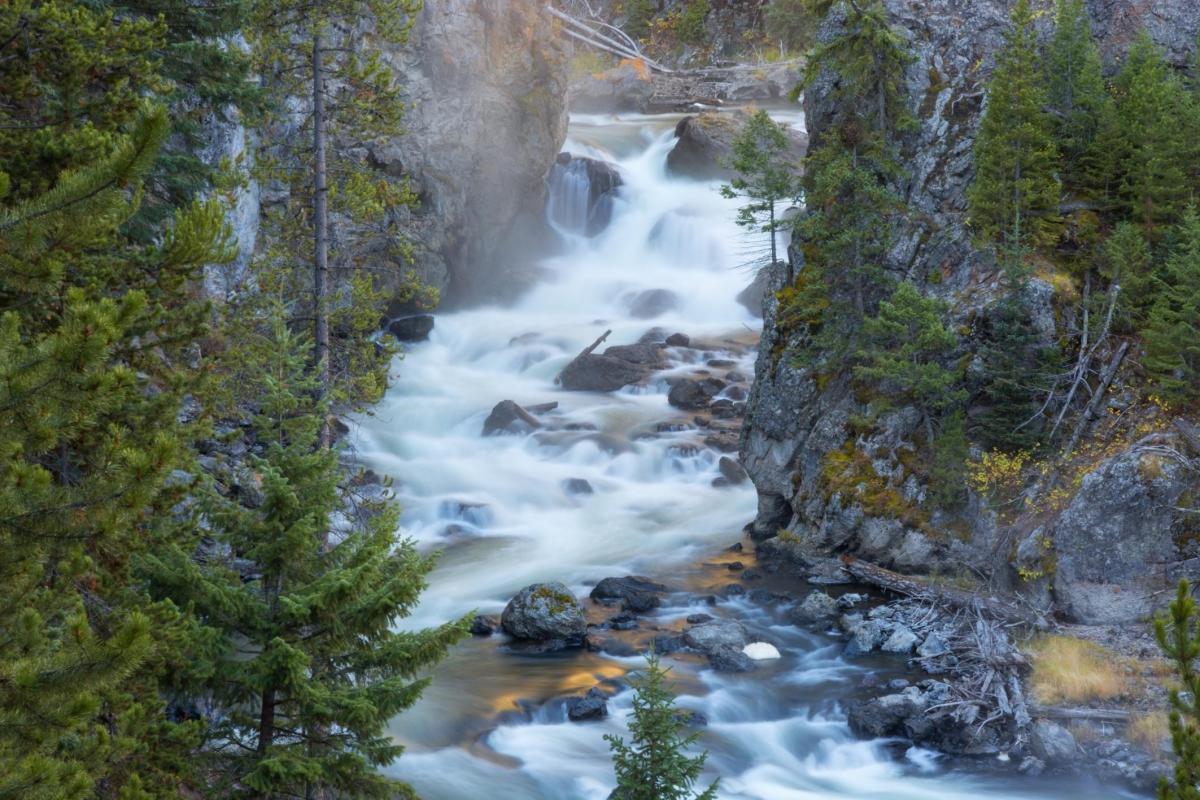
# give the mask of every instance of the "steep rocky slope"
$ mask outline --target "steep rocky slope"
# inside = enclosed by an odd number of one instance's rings
[[[795,343],[776,326],[777,299],[769,292],[764,305],[765,325],[740,456],[759,492],[759,512],[751,530],[757,539],[770,538],[784,528],[808,555],[852,554],[905,571],[981,576],[995,587],[1020,590],[1036,606],[1080,622],[1123,622],[1144,618],[1156,596],[1192,563],[1190,523],[1178,509],[1182,497],[1195,493],[1196,475],[1162,453],[1188,451],[1167,413],[1154,409],[1140,413],[1136,425],[1097,424],[1091,435],[1088,459],[1063,466],[1066,476],[1053,493],[1034,498],[1036,507],[1019,515],[998,516],[973,490],[966,511],[952,518],[939,511],[922,511],[929,482],[911,463],[919,415],[904,407],[883,416],[866,432],[854,422],[866,409],[846,379],[820,383],[788,356]],[[993,59],[1007,23],[1008,3],[997,0],[885,0],[895,26],[910,39],[915,59],[906,73],[907,93],[920,125],[905,144],[908,177],[900,189],[915,212],[889,258],[890,270],[950,302],[956,327],[962,332],[961,353],[969,358],[975,347],[973,321],[984,315],[1000,294],[999,277],[990,256],[974,248],[965,225],[966,191],[972,176],[971,153]],[[1200,6],[1189,0],[1144,3],[1131,0],[1099,0],[1089,3],[1106,63],[1113,66],[1142,25],[1180,66],[1192,53],[1200,26]],[[1023,298],[1042,337],[1049,341],[1065,333],[1051,284],[1035,278]],[[832,455],[851,445],[864,459],[869,491],[830,485],[825,471]],[[830,121],[829,84],[817,84],[804,100],[810,136],[818,144]],[[1118,410],[1132,408],[1132,395],[1117,384],[1109,407]],[[785,269],[770,274],[774,290],[782,287]],[[872,487],[890,502],[864,502]],[[802,253],[792,249],[793,269],[802,269]]]

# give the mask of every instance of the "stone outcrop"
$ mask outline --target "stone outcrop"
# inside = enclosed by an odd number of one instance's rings
[[[760,504],[750,533],[761,540],[787,527],[794,547],[812,560],[835,553],[851,553],[902,571],[961,570],[965,564],[1001,583],[1017,582],[1006,531],[974,494],[959,519],[960,534],[945,535],[945,520],[935,510],[923,516],[879,512],[880,496],[894,498],[893,506],[921,507],[928,486],[906,466],[920,422],[913,409],[900,408],[879,418],[866,433],[853,425],[866,409],[845,377],[813,376],[793,355],[800,344],[777,324],[779,308],[775,293],[805,265],[799,246],[789,250],[790,263],[765,270],[764,328],[739,456],[757,488]],[[973,175],[972,152],[987,83],[1007,25],[1010,4],[1001,0],[883,0],[893,24],[909,41],[914,57],[903,81],[917,124],[903,142],[907,177],[898,188],[913,211],[884,264],[895,276],[927,281],[923,291],[948,301],[966,353],[975,348],[970,320],[984,320],[1003,291],[992,257],[974,247],[966,223],[966,192]],[[1110,566],[1125,558],[1134,570],[1148,558],[1177,558],[1170,531],[1179,527],[1164,504],[1177,488],[1172,477],[1137,482],[1119,459],[1096,472],[1122,480],[1086,479],[1066,508],[1040,535],[1055,548],[1063,547],[1047,601],[1076,618],[1090,620],[1132,618],[1145,601],[1133,578]],[[1125,0],[1090,1],[1105,62],[1114,65],[1135,32],[1144,25],[1177,64],[1185,61],[1200,28],[1200,8],[1185,0],[1170,0],[1152,5]],[[832,124],[832,80],[823,74],[804,98],[811,145],[818,146]],[[1023,299],[1046,342],[1061,337],[1051,286],[1035,279]],[[832,483],[827,468],[850,443],[864,463],[849,463]],[[1140,509],[1145,518],[1136,523],[1118,510],[1118,497]],[[828,37],[839,21],[831,20],[820,35]],[[875,486],[862,484],[863,476],[879,478]],[[876,508],[863,501],[874,489]],[[1142,600],[1123,597],[1125,589]]]
[[[558,647],[580,646],[587,631],[583,608],[567,587],[560,583],[532,584],[523,589],[508,602],[501,616],[501,624],[504,631],[515,639],[554,645]]]
[[[739,110],[734,112],[705,112],[695,116],[686,117],[678,123],[675,130],[676,142],[667,159],[668,172],[678,175],[701,179],[715,179],[728,180],[736,175],[728,164],[732,149],[733,140],[749,118],[749,111]],[[798,163],[804,154],[807,142],[804,136],[795,131],[788,131],[792,146],[791,156]]]

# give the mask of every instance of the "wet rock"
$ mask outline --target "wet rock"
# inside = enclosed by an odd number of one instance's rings
[[[898,626],[881,646],[880,649],[884,652],[907,655],[911,653],[918,640],[917,635],[910,629],[904,626]]]
[[[485,421],[483,427],[483,435],[488,436],[505,433],[519,434],[528,432],[542,427],[541,423],[530,413],[512,400],[503,400],[495,406]]]
[[[434,316],[426,314],[422,314],[395,319],[388,323],[386,330],[400,342],[419,342],[427,339],[434,326]]]
[[[832,620],[838,613],[838,603],[826,593],[819,591],[812,591],[791,614],[793,622],[800,624],[810,624]]]
[[[742,467],[735,459],[728,456],[722,456],[718,462],[718,468],[722,476],[733,485],[737,485],[742,483],[747,480],[747,475],[745,471]]]
[[[639,338],[638,343],[643,344],[657,344],[664,343],[668,336],[667,330],[661,327],[656,326],[647,331]]]
[[[746,672],[755,669],[755,661],[740,649],[720,648],[706,654],[710,666],[715,670],[721,672]]]
[[[696,727],[708,726],[708,719],[702,712],[689,709],[676,709],[674,713],[675,718],[680,722],[686,725]]]
[[[707,359],[706,366],[714,368],[731,368],[735,366],[737,362],[731,359],[718,358]]]
[[[509,601],[502,614],[501,623],[504,631],[516,639],[546,642],[561,642],[563,647],[581,646],[586,630],[586,623],[583,608],[567,587],[560,583],[542,583],[527,586]]]
[[[1061,725],[1047,719],[1039,719],[1034,721],[1029,741],[1030,747],[1036,756],[1049,764],[1061,764],[1071,761],[1075,756],[1078,750],[1078,746],[1071,732]]]
[[[609,577],[601,580],[591,591],[590,596],[593,601],[605,605],[614,605],[618,603],[627,611],[638,613],[645,613],[658,607],[661,603],[661,594],[667,592],[667,587],[642,576],[626,576],[624,577]]]
[[[1018,771],[1031,777],[1039,777],[1045,770],[1046,766],[1045,762],[1033,755],[1024,757],[1020,763]]]
[[[597,688],[593,687],[582,697],[573,698],[567,702],[567,715],[569,720],[575,722],[597,719],[604,719],[607,715],[607,696]]]
[[[627,301],[630,316],[636,319],[652,319],[678,307],[679,303],[679,298],[677,294],[665,289],[653,289],[643,291],[631,296]]]
[[[470,632],[472,635],[484,637],[493,635],[500,627],[500,621],[497,617],[489,615],[476,615],[472,621],[470,627]]]
[[[729,552],[735,552],[739,553],[744,551],[744,544],[740,542],[736,542],[725,549]]]
[[[581,184],[587,187],[586,204],[581,208],[560,209],[552,204],[549,210],[556,223],[589,237],[594,237],[608,227],[612,217],[613,203],[617,190],[623,183],[618,166],[608,162],[563,152],[559,154],[548,178],[552,197],[558,192],[569,196],[582,188]]]
[[[745,565],[739,561],[734,561],[726,564],[726,568],[730,571],[740,571],[745,569]]]
[[[732,419],[738,415],[735,405],[732,400],[722,398],[713,401],[709,407],[709,411],[713,415],[714,419]]]
[[[731,371],[726,373],[725,380],[730,383],[741,383],[746,381],[747,377],[739,371]]]
[[[614,630],[632,630],[638,628],[638,622],[636,617],[632,614],[624,611],[623,613],[615,615],[607,620],[607,625]]]
[[[898,693],[885,695],[867,700],[851,702],[848,707],[847,721],[852,732],[861,737],[870,738],[877,738],[906,735],[905,723],[916,715],[923,713],[927,705],[922,693],[917,687],[909,687]]]
[[[865,595],[854,593],[848,593],[839,596],[836,601],[838,609],[844,610],[848,610],[867,599]]]
[[[949,651],[949,646],[945,639],[939,634],[935,632],[928,635],[917,649],[917,654],[923,658],[932,658],[947,654]]]
[[[703,653],[708,654],[723,649],[732,649],[739,652],[747,643],[747,631],[740,623],[729,620],[713,620],[713,621],[687,627],[683,633],[683,641],[689,647]]]
[[[461,500],[445,500],[440,503],[438,509],[439,518],[460,520],[476,527],[484,527],[490,524],[494,518],[490,507],[485,504]]]
[[[665,367],[667,362],[662,352],[664,345],[655,343],[639,343],[628,345],[619,345],[608,347],[602,355],[620,359],[627,362],[654,369]]]
[[[728,584],[721,591],[723,596],[728,597],[746,595],[746,588],[739,584]]]
[[[849,631],[850,638],[843,653],[848,657],[858,657],[868,654],[878,647],[883,642],[885,635],[885,628],[878,620],[865,620],[852,627]]]
[[[668,634],[668,635],[657,636],[652,639],[650,644],[653,650],[657,654],[665,654],[677,652],[684,649],[687,645],[683,636],[679,635]]]
[[[674,407],[686,410],[699,410],[705,408],[710,402],[725,386],[724,382],[713,378],[707,378],[699,380],[686,378],[677,381],[671,389],[668,395],[668,403]]]
[[[712,621],[715,618],[710,615],[703,613],[696,613],[698,614],[693,614],[686,617],[686,622],[689,624],[696,625]]]
[[[564,389],[574,391],[595,391],[604,392],[615,391],[629,384],[638,382],[645,377],[646,371],[640,366],[619,358],[591,353],[578,357],[567,366],[560,375],[560,383]]]
[[[668,346],[681,347],[688,347],[690,344],[690,337],[682,333],[674,333],[666,338],[665,342]]]
[[[569,495],[581,495],[594,493],[594,489],[587,480],[579,478],[570,478],[563,481],[563,489]]]

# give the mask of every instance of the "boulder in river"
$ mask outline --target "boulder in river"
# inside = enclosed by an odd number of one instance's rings
[[[434,316],[426,314],[420,314],[400,318],[390,321],[386,327],[387,332],[399,341],[404,342],[417,342],[426,340],[434,327]]]
[[[605,161],[562,152],[557,157],[548,180],[550,191],[549,214],[559,224],[590,237],[595,236],[604,230],[611,221],[615,194],[623,182],[617,166]]]
[[[625,610],[636,613],[643,613],[658,607],[661,602],[660,595],[667,591],[667,587],[642,576],[626,576],[624,577],[609,577],[602,580],[591,591],[590,596],[593,601],[606,605],[613,605],[620,603]]]
[[[495,406],[483,424],[483,436],[507,433],[525,433],[542,427],[540,422],[525,409],[512,400],[503,400]]]
[[[735,173],[728,166],[734,140],[751,116],[744,109],[733,112],[703,112],[697,115],[686,117],[677,124],[675,131],[677,140],[667,159],[667,170],[673,174],[707,180],[721,179],[725,180],[735,177]],[[806,145],[805,137],[788,129],[790,153],[797,162],[803,156]]]
[[[578,357],[563,370],[559,377],[561,386],[565,389],[575,391],[598,391],[603,392],[614,391],[626,385],[638,382],[645,377],[646,372],[643,367],[625,360],[611,356],[589,353]]]
[[[707,407],[710,402],[725,386],[724,382],[714,378],[694,379],[686,378],[677,381],[672,387],[668,395],[668,401],[670,405],[685,410],[699,410]]]
[[[567,702],[567,715],[569,720],[576,722],[597,719],[602,719],[607,716],[607,696],[597,688],[593,687],[582,697],[573,698]]]
[[[617,358],[635,364],[649,368],[660,368],[665,367],[667,363],[663,353],[664,345],[653,343],[639,343],[626,345],[616,345],[608,348],[603,352],[604,356]]]
[[[500,627],[500,620],[494,616],[488,615],[476,615],[473,619],[470,626],[470,632],[472,635],[485,637],[493,635]]]
[[[732,485],[737,485],[747,481],[747,474],[738,461],[730,456],[721,456],[718,462],[718,468],[722,476]]]
[[[560,643],[561,647],[581,646],[586,630],[586,622],[582,606],[566,586],[559,582],[534,584],[526,587],[510,600],[502,613],[501,622],[504,631],[516,639]]]
[[[706,654],[725,648],[732,648],[739,651],[747,644],[748,638],[746,630],[740,623],[730,620],[715,619],[709,622],[688,626],[683,633],[684,644],[693,649]]]
[[[676,293],[666,289],[651,289],[639,292],[630,296],[627,301],[630,316],[636,319],[652,319],[678,307],[679,303],[679,297]]]
[[[812,591],[791,614],[793,621],[802,624],[808,624],[820,622],[827,622],[838,615],[838,606],[836,600],[826,593],[819,591]]]
[[[590,483],[585,479],[579,478],[568,478],[563,483],[563,488],[567,495],[574,495],[593,494],[594,490]]]
[[[668,346],[679,347],[690,347],[690,337],[685,334],[676,332],[666,338],[665,342]]]

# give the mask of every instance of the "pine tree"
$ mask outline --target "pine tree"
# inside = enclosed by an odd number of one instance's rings
[[[865,320],[863,328],[863,344],[858,355],[863,364],[855,368],[855,375],[880,387],[892,399],[910,403],[920,411],[926,426],[927,440],[932,443],[934,436],[933,422],[942,412],[959,404],[965,399],[965,392],[958,387],[960,377],[957,371],[944,365],[956,346],[956,336],[941,322],[946,306],[937,300],[923,297],[912,283],[905,281],[900,283],[889,300],[880,303],[878,314]]]
[[[650,24],[657,12],[657,6],[654,0],[625,0],[624,5],[625,22],[623,27],[625,32],[636,41],[644,38],[650,33]]]
[[[1200,695],[1200,676],[1195,669],[1195,663],[1200,654],[1200,619],[1188,580],[1181,580],[1177,588],[1176,598],[1169,606],[1168,613],[1156,615],[1154,622],[1154,633],[1159,646],[1174,668],[1180,687],[1169,690],[1170,715],[1169,720],[1173,749],[1177,759],[1172,780],[1160,778],[1157,794],[1158,800],[1200,800]]]
[[[613,797],[623,800],[715,800],[719,781],[715,781],[705,790],[693,796],[693,788],[699,779],[706,759],[706,754],[690,757],[684,754],[699,739],[699,734],[684,736],[681,732],[685,724],[674,708],[674,696],[666,682],[667,672],[656,655],[650,654],[642,677],[635,685],[636,693],[633,705],[633,717],[629,725],[631,737],[628,745],[621,737],[605,735],[612,751],[617,787]]]
[[[1196,100],[1186,89],[1179,75],[1168,65],[1147,33],[1143,32],[1131,47],[1114,85],[1118,137],[1113,147],[1119,170],[1117,190],[1125,211],[1154,238],[1178,219],[1194,190],[1188,171],[1200,150],[1200,127],[1197,123]]]
[[[1153,299],[1155,284],[1154,266],[1150,247],[1139,227],[1129,222],[1119,222],[1103,244],[1102,274],[1109,282],[1118,284],[1120,288],[1120,306],[1128,322],[1139,324],[1143,322]]]
[[[263,299],[263,308],[239,308],[238,351],[227,358],[260,389],[254,426],[258,446],[249,466],[261,480],[261,497],[248,504],[209,492],[203,516],[211,522],[207,538],[146,556],[143,567],[163,596],[192,611],[209,635],[190,670],[201,680],[190,692],[213,698],[226,713],[208,732],[208,746],[199,751],[209,775],[208,796],[286,796],[409,797],[409,790],[378,772],[403,752],[383,731],[388,721],[417,700],[429,679],[420,677],[466,632],[462,621],[416,631],[396,631],[396,622],[414,609],[434,561],[418,554],[411,540],[397,541],[397,509],[382,504],[347,525],[333,520],[345,500],[336,451],[318,445],[325,400],[316,392],[318,379],[308,367],[309,336],[290,331],[283,302],[276,296]]]
[[[1200,214],[1193,206],[1184,211],[1177,233],[1178,242],[1165,263],[1162,277],[1156,281],[1155,299],[1143,332],[1146,353],[1144,365],[1152,380],[1155,390],[1170,400],[1187,403],[1200,399]]]
[[[282,182],[291,188],[287,204],[263,222],[273,245],[264,256],[268,265],[296,264],[291,296],[307,300],[295,311],[313,322],[313,362],[320,394],[352,405],[377,398],[356,393],[363,386],[344,369],[352,359],[375,362],[368,372],[376,376],[384,370],[393,353],[373,347],[355,326],[364,307],[379,313],[380,299],[371,280],[333,281],[333,271],[340,266],[354,275],[354,254],[339,254],[331,237],[330,214],[339,214],[345,224],[365,230],[373,227],[397,245],[390,255],[398,272],[407,264],[412,252],[392,222],[392,209],[414,206],[416,198],[406,181],[383,178],[365,162],[363,143],[396,133],[401,127],[403,105],[393,72],[382,60],[381,43],[403,44],[409,36],[421,0],[290,0],[257,3],[251,16],[252,50],[257,71],[269,76],[276,95],[270,99],[286,120],[266,119],[268,133],[280,124],[287,131],[297,122],[312,146],[295,145],[282,152],[267,134],[255,162],[261,179]],[[297,121],[291,108],[295,97],[308,98],[306,111]],[[373,24],[371,36],[354,34],[368,18]],[[331,427],[324,425],[320,439],[326,447],[331,443]],[[349,327],[351,336],[336,336],[335,331]],[[372,379],[370,386],[378,391],[382,383]]]
[[[758,110],[753,114],[733,141],[730,166],[738,175],[720,190],[726,198],[745,198],[748,202],[740,208],[736,224],[763,233],[769,237],[770,264],[778,262],[776,234],[783,226],[777,211],[779,202],[793,202],[799,194],[798,168],[790,159],[788,138],[783,128],[772,120],[765,110]]]
[[[1093,38],[1090,20],[1083,0],[1058,0],[1054,35],[1050,41],[1044,67],[1048,107],[1052,110],[1051,121],[1053,135],[1062,156],[1063,183],[1073,191],[1094,194],[1098,187],[1088,185],[1089,163],[1095,156],[1095,142],[1100,121],[1110,112],[1111,101],[1105,87],[1099,50]]]
[[[1057,350],[1039,347],[1039,337],[1027,308],[1017,293],[1009,293],[989,314],[979,354],[985,381],[980,394],[979,404],[984,408],[978,419],[978,433],[987,448],[1012,452],[1034,449],[1043,431],[1042,421],[1037,416],[1039,400],[1050,387],[1059,365]]]
[[[52,190],[10,203],[0,197],[0,545],[6,556],[0,564],[0,798],[61,798],[90,796],[171,797],[178,792],[178,778],[163,778],[188,748],[187,732],[168,724],[155,676],[179,642],[178,615],[171,609],[148,601],[128,573],[137,554],[170,540],[170,512],[181,492],[169,482],[173,470],[186,464],[185,437],[176,419],[187,371],[180,354],[201,332],[204,309],[188,297],[188,286],[204,265],[229,256],[220,209],[202,204],[180,213],[160,243],[149,249],[124,247],[117,229],[136,213],[140,183],[168,132],[167,114],[158,109],[143,116],[127,139],[112,139],[112,153],[91,166],[60,175]]]
[[[707,32],[705,26],[707,17],[711,10],[709,0],[689,0],[680,15],[675,29],[678,40],[683,43],[698,46],[703,45],[707,39]]]
[[[1028,0],[1018,0],[1011,14],[1012,27],[997,58],[996,68],[988,87],[987,102],[975,144],[976,177],[968,192],[972,225],[981,241],[994,246],[1011,277],[1019,278],[1024,273],[1023,262],[1028,250],[1054,242],[1059,226],[1058,154],[1051,119],[1045,110],[1047,102],[1044,73],[1039,64],[1038,45],[1033,14]]]
[[[793,52],[798,52],[808,49],[814,40],[818,22],[811,11],[807,0],[770,0],[764,12],[764,25],[766,34],[771,41],[780,43],[783,49]]]

